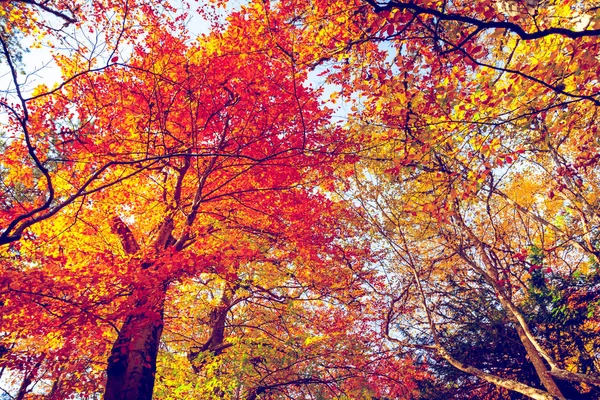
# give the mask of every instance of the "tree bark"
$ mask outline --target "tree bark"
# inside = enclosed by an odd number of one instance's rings
[[[104,400],[151,400],[153,391],[156,369],[156,362],[160,340],[164,324],[164,305],[166,290],[166,284],[162,284],[162,288],[157,288],[153,293],[148,291],[139,291],[137,305],[126,319],[113,346],[108,362],[107,373],[107,382],[104,396]]]
[[[543,358],[539,354],[520,325],[516,324],[517,333],[520,339],[523,344],[530,359],[542,384],[550,394],[559,399],[565,399],[565,398],[555,382],[544,362]]]
[[[515,325],[516,330],[529,358],[535,369],[540,381],[549,394],[555,398],[561,399],[565,399],[545,364],[545,359],[551,367],[556,366],[554,362],[537,341],[531,332],[527,323],[516,306],[512,302],[508,294],[504,293],[504,288],[499,285],[498,266],[494,258],[490,256],[486,250],[490,247],[476,236],[473,232],[460,216],[459,222],[473,242],[477,244],[478,251],[485,266],[485,270],[478,267],[475,261],[469,258],[461,249],[457,249],[459,256],[480,273],[497,292],[497,297],[503,307],[507,312],[509,318]]]
[[[531,387],[514,380],[502,378],[485,372],[477,368],[470,366],[464,364],[453,357],[440,345],[437,345],[438,353],[452,365],[463,372],[473,375],[481,379],[499,386],[522,394],[533,399],[540,400],[555,400],[556,397],[539,389]]]
[[[548,373],[558,379],[564,380],[581,383],[581,382],[592,385],[600,387],[600,379],[597,375],[578,373],[568,371],[560,369],[553,369]]]
[[[538,400],[553,400],[557,397],[549,393],[514,380],[504,378],[487,373],[482,370],[465,364],[454,358],[445,348],[442,344],[438,335],[436,325],[430,311],[427,301],[427,297],[423,289],[418,272],[411,260],[409,264],[420,296],[433,337],[437,353],[453,366],[461,371],[472,375],[503,388],[520,393],[531,398]]]

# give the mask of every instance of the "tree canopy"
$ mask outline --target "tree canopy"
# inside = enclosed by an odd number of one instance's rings
[[[0,108],[0,389],[8,399],[366,399],[594,399],[600,397],[600,143],[598,139],[600,2],[585,0],[412,0],[297,0],[195,3],[136,0],[98,1],[18,1],[0,2],[0,68],[4,75]]]

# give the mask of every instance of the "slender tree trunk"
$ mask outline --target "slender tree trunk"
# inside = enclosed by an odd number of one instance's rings
[[[61,395],[61,387],[62,383],[61,382],[61,378],[59,377],[54,381],[49,394],[47,395],[47,399],[50,400],[58,400],[65,397]]]
[[[199,355],[199,354],[206,351],[210,351],[214,356],[218,356],[226,349],[232,345],[229,343],[224,343],[225,337],[225,329],[227,317],[231,306],[232,298],[239,285],[236,285],[232,288],[226,287],[224,288],[220,303],[211,313],[210,320],[211,333],[208,339],[203,346],[195,348],[188,353],[188,359],[190,362],[195,373],[200,373],[203,366],[203,363],[199,365],[194,362]]]
[[[107,382],[104,396],[104,400],[151,400],[153,391],[156,369],[156,362],[164,321],[164,304],[167,284],[163,284],[161,288],[157,288],[153,291],[141,289],[137,295],[138,300],[135,308],[126,319],[114,344],[108,361],[107,374]]]
[[[452,365],[463,372],[474,375],[481,379],[494,384],[497,386],[505,388],[509,390],[515,391],[535,400],[554,400],[557,398],[551,394],[511,379],[507,379],[490,374],[487,373],[477,368],[470,366],[464,364],[451,356],[441,345],[437,345],[438,353]]]
[[[537,348],[530,337],[527,333],[529,329],[524,319],[517,308],[508,297],[507,295],[500,293],[503,289],[495,285],[495,289],[499,292],[498,299],[508,314],[509,318],[515,325],[518,336],[524,347],[531,363],[533,364],[536,373],[547,392],[558,399],[565,399],[565,398],[548,369],[545,362],[541,350]],[[499,280],[496,271],[488,258],[488,272],[492,277],[492,282]]]
[[[505,310],[506,310],[510,320],[514,323],[519,337],[533,366],[542,384],[549,394],[555,398],[561,399],[565,399],[545,364],[544,357],[548,360],[549,364],[553,365],[551,359],[540,346],[536,346],[535,338],[530,333],[529,327],[518,309],[512,302],[508,295],[503,292],[504,289],[497,283],[499,279],[497,258],[492,257],[486,250],[490,247],[477,237],[467,225],[462,218],[458,219],[460,223],[474,243],[477,243],[479,252],[485,266],[485,270],[479,268],[475,262],[466,255],[463,251],[459,251],[459,255],[477,271],[477,269],[488,282],[498,293],[497,297]]]
[[[516,327],[517,332],[520,339],[523,344],[530,359],[542,384],[550,394],[559,399],[563,399],[565,398],[558,387],[545,364],[543,359],[539,354],[525,333],[521,326],[517,324]]]
[[[37,373],[42,362],[40,359],[34,366],[31,371],[26,374],[20,386],[17,395],[13,398],[16,400],[23,400],[29,391],[28,388],[36,377]]]

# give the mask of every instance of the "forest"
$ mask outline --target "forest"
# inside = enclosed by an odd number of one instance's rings
[[[231,400],[554,399],[600,399],[600,0],[0,0],[0,400],[142,400],[227,399]]]

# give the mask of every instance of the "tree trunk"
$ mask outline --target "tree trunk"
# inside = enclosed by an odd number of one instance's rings
[[[486,250],[491,248],[478,238],[468,227],[461,218],[460,220],[461,225],[465,228],[469,236],[474,242],[478,244],[478,249],[485,266],[485,270],[480,270],[482,275],[490,284],[496,290],[498,299],[508,314],[509,318],[515,325],[517,333],[536,372],[542,384],[549,394],[555,398],[561,399],[565,399],[546,366],[544,358],[548,360],[549,364],[553,365],[551,359],[540,346],[536,346],[535,338],[530,334],[529,329],[525,320],[518,309],[512,302],[509,294],[505,294],[504,288],[498,285],[499,276],[498,275],[499,268],[496,259],[490,256]],[[475,262],[468,257],[463,252],[459,255],[477,270],[478,268]]]
[[[107,382],[104,396],[104,400],[151,400],[153,391],[156,369],[156,362],[164,321],[164,304],[167,284],[163,284],[162,286],[153,290],[138,290],[136,307],[127,317],[114,344],[108,361],[107,374]]]
[[[25,376],[20,386],[17,395],[13,398],[16,400],[23,400],[29,391],[29,387],[35,378],[42,362],[40,359],[34,366]]]
[[[464,364],[451,356],[440,344],[436,345],[438,353],[452,365],[463,372],[473,375],[481,379],[494,384],[497,386],[505,388],[509,390],[515,391],[535,400],[554,400],[556,397],[539,389],[531,387],[517,381],[496,376],[485,372],[477,368],[470,366]]]
[[[519,337],[524,346],[527,353],[531,361],[542,384],[550,394],[559,399],[565,399],[565,398],[558,387],[545,364],[543,359],[539,354],[529,339],[521,326],[516,323],[516,329]]]
[[[219,305],[211,311],[210,320],[211,333],[208,339],[203,346],[194,348],[189,352],[187,357],[190,362],[195,373],[200,373],[203,366],[202,362],[199,366],[195,361],[199,354],[206,351],[210,351],[214,356],[218,356],[226,349],[233,345],[229,343],[224,343],[225,337],[225,327],[228,313],[230,309],[232,298],[239,285],[236,284],[234,287],[230,288],[226,286],[223,291]]]

